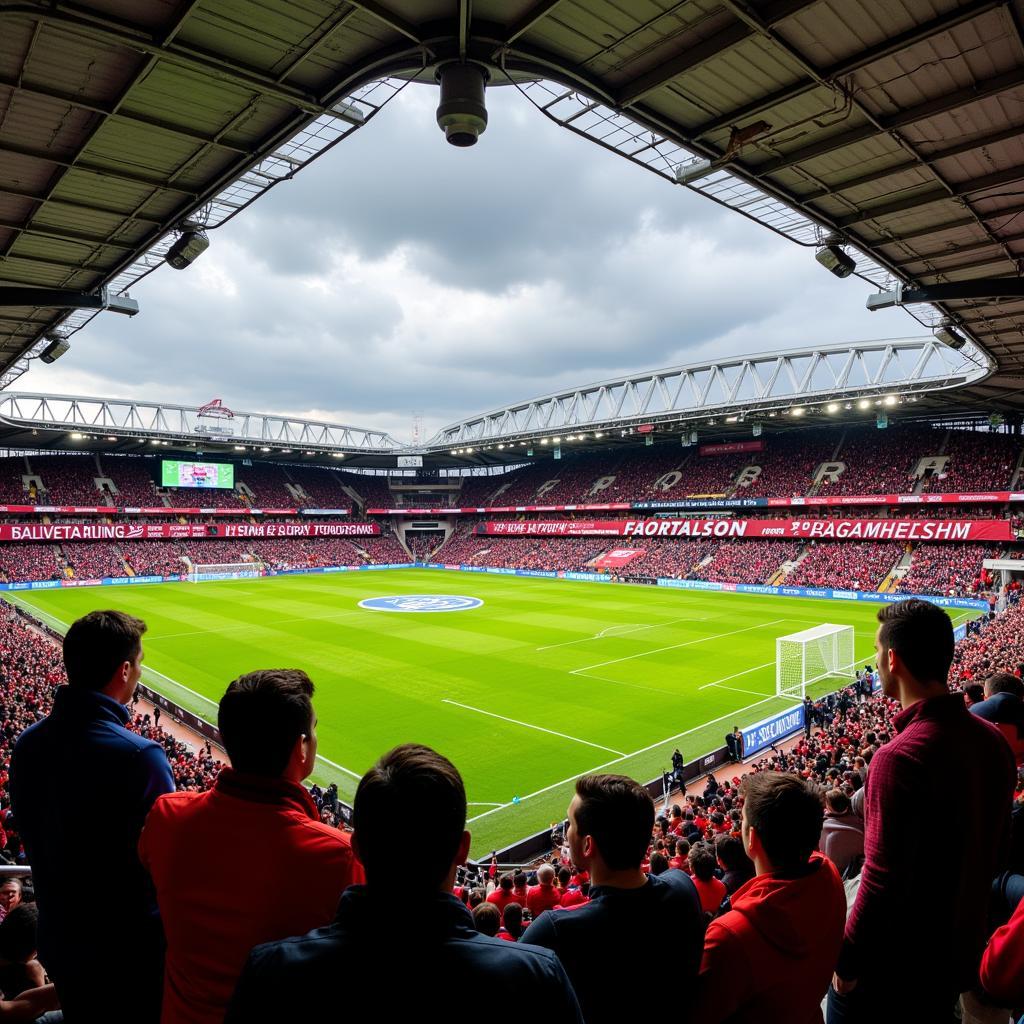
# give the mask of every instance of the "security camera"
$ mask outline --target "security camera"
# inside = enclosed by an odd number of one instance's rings
[[[483,66],[469,63],[451,62],[440,66],[435,74],[440,86],[440,102],[436,114],[438,126],[444,131],[449,144],[463,148],[475,145],[480,135],[485,131],[488,120],[484,95],[489,74]]]

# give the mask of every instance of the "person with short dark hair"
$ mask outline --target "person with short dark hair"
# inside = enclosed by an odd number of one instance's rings
[[[222,770],[213,788],[205,792],[179,792],[161,797],[150,812],[139,843],[140,855],[155,884],[167,938],[162,1024],[220,1024],[249,951],[257,944],[287,937],[331,922],[343,889],[364,878],[347,835],[319,818],[314,802],[302,784],[315,766],[317,744],[312,682],[303,670],[271,669],[249,673],[233,681],[219,703],[218,724],[231,767]],[[298,884],[281,884],[289,876]]]
[[[877,1023],[882,1005],[892,1020],[951,1021],[958,996],[976,983],[978,966],[986,937],[992,881],[1001,869],[1008,843],[1016,770],[1009,746],[994,726],[968,711],[960,694],[948,691],[947,680],[954,653],[953,627],[946,612],[929,602],[913,598],[880,608],[876,638],[877,664],[885,697],[899,701],[903,709],[894,719],[896,735],[878,749],[871,760],[865,799],[865,857],[859,889],[846,926],[844,944],[828,997],[829,1024]],[[950,844],[946,818],[934,812],[937,807],[957,808],[957,831],[971,840]],[[898,965],[898,984],[893,984],[893,965]]]
[[[451,893],[457,869],[466,861],[472,836],[465,828],[467,802],[462,778],[452,763],[429,747],[407,744],[389,751],[363,776],[357,789],[353,812],[354,846],[365,869],[367,884],[350,886],[342,896],[334,922],[305,935],[255,947],[250,955],[225,1019],[225,1024],[278,1024],[282,1021],[334,1020],[340,992],[344,997],[347,1021],[397,1020],[429,1011],[432,1018],[462,1017],[469,1007],[485,1007],[488,1024],[519,1024],[528,1005],[531,1019],[542,1024],[581,1024],[579,1007],[563,966],[550,950],[480,934],[468,909]],[[411,806],[417,814],[415,871],[409,871],[408,846],[395,840],[395,825]],[[396,928],[397,919],[410,924]]]
[[[492,903],[484,902],[475,907],[472,912],[475,927],[480,934],[496,938],[501,927],[502,915],[496,906]]]
[[[723,834],[716,837],[715,844],[715,851],[719,865],[722,870],[722,881],[729,896],[754,876],[754,866],[746,852],[741,837],[729,834]]]
[[[159,1021],[162,982],[163,936],[153,887],[138,857],[137,843],[147,813],[159,795],[175,791],[173,777],[163,746],[128,730],[130,701],[141,675],[145,622],[119,611],[95,611],[73,622],[63,641],[63,656],[69,684],[56,690],[51,715],[27,729],[17,741],[11,762],[11,796],[15,818],[31,864],[39,913],[39,955],[55,985],[67,1021],[143,1024]],[[117,879],[104,893],[101,910],[96,906],[95,879]],[[103,842],[91,841],[101,822]]]
[[[815,787],[795,774],[768,771],[749,775],[743,781],[742,844],[755,865],[756,876],[733,894],[729,910],[707,926],[694,1018],[704,1024],[749,1024],[784,1021],[788,1024],[821,1024],[821,1006],[842,941],[846,906],[844,888],[833,864],[815,850],[822,823],[822,806]]]
[[[727,895],[726,885],[715,875],[717,858],[713,849],[709,843],[702,841],[694,844],[689,853],[689,864],[701,904],[702,911],[707,914],[716,914]]]
[[[588,1024],[620,1023],[635,1018],[638,995],[648,989],[650,965],[637,951],[647,948],[672,945],[674,978],[684,990],[693,982],[699,968],[704,924],[696,891],[688,875],[676,870],[648,876],[640,869],[649,844],[655,817],[654,803],[644,787],[627,777],[612,775],[588,775],[577,780],[575,794],[569,806],[567,839],[574,865],[591,872],[590,902],[569,911],[550,911],[531,923],[522,940],[555,950],[571,978]]]
[[[506,907],[502,917],[502,926],[498,933],[499,937],[508,941],[518,941],[524,932],[523,921],[523,907],[518,903],[510,903]]]
[[[507,872],[500,877],[498,886],[487,897],[487,902],[498,907],[499,913],[502,917],[507,906],[512,903],[520,903],[521,897],[514,892],[514,878],[511,873]]]

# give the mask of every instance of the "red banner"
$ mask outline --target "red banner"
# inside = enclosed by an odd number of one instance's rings
[[[759,452],[764,450],[764,440],[755,440],[753,441],[701,445],[698,450],[701,456],[717,455],[721,454],[751,452]]]
[[[86,515],[110,515],[119,513],[151,515],[205,515],[226,516],[249,515],[297,515],[301,510],[293,508],[261,509],[245,507],[229,508],[169,507],[165,506],[145,507],[77,506],[4,505],[0,505],[0,513],[15,514],[63,514]],[[332,510],[332,514],[349,514],[349,510]]]
[[[607,552],[593,562],[594,567],[612,569],[621,567],[645,553],[645,548],[619,548]]]
[[[918,541],[1010,541],[1016,539],[1008,520],[821,519],[767,520],[745,519],[649,519],[612,521],[524,521],[483,523],[476,528],[476,533],[493,536],[620,536],[698,538],[771,538],[817,540]]]
[[[107,524],[0,524],[0,541],[40,542],[161,540],[176,539],[210,539],[373,536],[381,534],[380,526],[372,523],[268,523],[254,524],[180,524],[176,523],[144,524],[123,523]]]

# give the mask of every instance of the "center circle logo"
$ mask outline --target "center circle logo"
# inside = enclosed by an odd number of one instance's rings
[[[359,606],[370,610],[411,613],[422,613],[464,611],[480,607],[484,603],[481,599],[454,595],[403,595],[399,596],[368,598],[359,602]]]

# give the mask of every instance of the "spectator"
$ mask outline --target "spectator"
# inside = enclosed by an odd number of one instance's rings
[[[495,904],[484,902],[475,907],[472,912],[474,925],[479,933],[491,937],[496,937],[501,927],[502,916]]]
[[[1024,899],[1017,906],[1010,920],[993,934],[985,950],[981,963],[980,978],[984,991],[999,1005],[1020,1008],[1024,1003]]]
[[[505,909],[502,926],[498,933],[499,937],[508,941],[518,941],[524,932],[523,921],[523,907],[517,903],[510,903]]]
[[[119,611],[95,611],[73,623],[64,639],[63,652],[69,686],[57,690],[50,716],[22,733],[11,761],[11,793],[14,812],[32,867],[39,912],[39,952],[69,1022],[158,1022],[162,981],[162,937],[154,890],[138,858],[137,844],[145,818],[156,798],[175,789],[164,748],[127,730],[129,702],[141,674],[143,622]],[[117,879],[104,894],[99,909],[95,886],[98,878]],[[103,842],[94,841],[97,823],[102,823]],[[73,785],[78,779],[90,780],[91,785]]]
[[[9,913],[21,904],[23,896],[23,886],[19,877],[10,877],[4,879],[0,887],[0,923],[4,920]]]
[[[755,1022],[785,1022],[789,1024],[821,1024],[821,1005],[842,943],[846,906],[845,891],[833,864],[815,850],[823,819],[821,802],[813,785],[795,775],[773,772],[748,775],[743,784],[742,844],[755,865],[756,876],[733,895],[730,910],[708,925],[694,1018],[704,1024]]]
[[[514,892],[514,881],[512,873],[506,873],[501,876],[498,887],[487,896],[487,902],[498,907],[499,914],[503,916],[506,908],[510,903],[519,903],[521,897]]]
[[[45,972],[37,958],[37,936],[38,914],[35,904],[26,904],[13,909],[0,925],[0,990],[6,998],[14,998],[29,990],[42,987],[47,984]]]
[[[301,784],[314,768],[317,745],[312,682],[304,671],[279,669],[253,672],[232,682],[220,702],[218,724],[230,763],[207,793],[180,792],[160,797],[149,814],[139,843],[140,858],[154,880],[167,940],[162,1024],[220,1024],[249,951],[257,944],[294,935],[330,923],[344,888],[364,879],[347,834],[319,821],[315,803]],[[297,885],[281,884],[287,877],[299,880]],[[200,866],[195,863],[196,851],[202,851]]]
[[[715,874],[717,859],[713,849],[707,842],[697,842],[689,851],[689,862],[693,875],[693,880],[698,892],[703,912],[707,914],[716,914],[727,895],[726,885]]]
[[[729,834],[723,834],[716,837],[715,850],[719,866],[723,873],[721,879],[726,888],[727,895],[731,895],[754,876],[755,868],[746,852],[741,837]]]
[[[555,870],[550,864],[544,864],[537,870],[537,884],[528,889],[526,905],[530,912],[532,918],[536,919],[544,912],[558,906],[561,900],[561,892],[554,886]]]
[[[573,863],[589,872],[593,883],[589,903],[569,911],[548,912],[532,922],[522,939],[555,950],[572,980],[588,1024],[628,1021],[635,1017],[638,997],[648,988],[650,964],[637,952],[652,945],[671,947],[675,981],[684,992],[696,977],[699,966],[703,926],[697,894],[689,877],[672,869],[659,876],[645,876],[640,867],[650,840],[655,815],[653,802],[646,790],[631,779],[612,775],[590,775],[577,779],[576,792],[568,810],[569,826],[567,836]]]
[[[864,822],[852,809],[850,798],[841,789],[830,789],[825,796],[825,814],[817,848],[831,860],[843,878],[849,872],[855,875],[862,861],[864,849]]]
[[[422,1013],[425,1007],[438,1017],[465,1015],[469,1007],[487,1007],[488,1024],[519,1024],[528,1005],[532,1021],[571,1024],[582,1020],[573,990],[558,959],[548,951],[478,934],[469,910],[451,893],[457,869],[468,855],[471,836],[465,829],[466,797],[461,775],[449,761],[427,747],[406,744],[388,752],[360,781],[354,803],[354,846],[365,868],[367,885],[350,886],[342,896],[334,923],[303,936],[256,947],[250,955],[224,1024],[276,1024],[288,1020],[328,1020],[337,1017],[339,996],[347,1006],[346,1020],[398,1019]],[[417,871],[409,877],[407,844],[395,842],[394,826],[413,806],[417,811]],[[401,985],[395,984],[399,964]]]
[[[1007,845],[1016,772],[1009,747],[994,727],[968,712],[961,695],[948,692],[947,679],[954,652],[953,627],[946,613],[931,603],[914,599],[882,607],[878,614],[877,663],[885,696],[898,700],[903,709],[894,720],[897,735],[873,755],[865,803],[865,859],[859,890],[848,921],[843,949],[829,994],[829,1024],[878,1020],[879,1007],[885,1006],[892,1020],[951,1021],[958,994],[973,987],[984,942],[992,880],[998,872]],[[971,841],[949,844],[946,820],[934,810],[943,806],[957,808],[957,829]],[[899,964],[899,985],[893,985],[892,970]]]
[[[990,675],[984,682],[984,699],[971,705],[970,712],[994,724],[1006,738],[1013,750],[1018,765],[1024,763],[1024,696],[1024,685],[1018,677],[1006,671]]]

